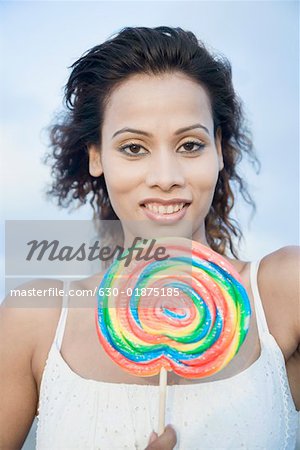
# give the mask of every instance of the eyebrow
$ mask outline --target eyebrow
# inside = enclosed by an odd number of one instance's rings
[[[146,132],[145,131],[126,127],[117,131],[112,135],[112,139],[119,134],[127,132],[132,133],[144,135],[148,137],[152,137],[154,136],[150,133]],[[198,128],[203,129],[209,136],[209,132],[208,128],[203,125],[199,123],[186,127],[178,129],[175,133],[175,135],[178,135],[184,132],[192,130]]]

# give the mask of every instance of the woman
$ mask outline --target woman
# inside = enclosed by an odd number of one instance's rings
[[[238,226],[229,216],[235,201],[234,184],[249,204],[253,204],[245,185],[237,171],[237,164],[245,153],[255,163],[251,141],[244,126],[241,106],[232,86],[230,65],[225,59],[211,55],[192,33],[178,28],[159,27],[155,28],[125,28],[118,35],[89,51],[75,63],[66,88],[67,113],[63,121],[53,127],[51,134],[54,160],[53,173],[55,179],[51,192],[63,206],[76,199],[83,203],[89,200],[97,218],[121,221],[125,246],[129,246],[139,224],[144,224],[155,234],[187,237],[208,246],[226,258],[239,273],[249,296],[253,313],[247,338],[236,357],[219,373],[202,380],[187,380],[172,373],[168,376],[167,420],[176,428],[167,427],[163,435],[149,434],[156,426],[157,377],[136,377],[123,371],[108,357],[100,346],[95,332],[94,311],[95,299],[87,299],[86,305],[75,308],[76,298],[67,296],[56,298],[54,308],[25,310],[2,307],[1,326],[2,370],[1,374],[2,400],[6,426],[1,430],[4,448],[20,448],[38,408],[39,416],[37,448],[65,449],[69,448],[156,449],[241,448],[292,449],[295,445],[296,423],[300,402],[298,384],[300,367],[297,277],[298,253],[295,247],[282,248],[262,258],[259,265],[238,259],[232,237],[242,236]],[[72,289],[90,289],[98,286],[103,273],[71,284]],[[32,282],[34,286],[63,287],[67,294],[70,286],[59,281]]]

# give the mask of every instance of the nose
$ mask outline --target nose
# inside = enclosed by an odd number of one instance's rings
[[[164,151],[158,151],[155,157],[153,154],[147,169],[146,182],[147,186],[152,187],[150,188],[157,187],[164,191],[169,191],[175,187],[183,187],[185,184],[185,178],[183,169],[175,154],[170,151],[165,151],[167,149],[163,149]]]

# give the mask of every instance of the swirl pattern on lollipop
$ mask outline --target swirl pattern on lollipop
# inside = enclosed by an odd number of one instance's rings
[[[96,323],[98,336],[103,347],[109,356],[126,371],[139,376],[152,376],[158,374],[162,367],[186,378],[201,378],[209,376],[223,369],[235,355],[244,341],[248,330],[251,312],[248,296],[239,275],[231,264],[224,258],[206,246],[184,238],[166,238],[156,240],[156,247],[163,246],[167,249],[168,259],[135,262],[126,268],[123,261],[114,261],[105,274],[99,287],[102,292],[109,291],[104,288],[112,288],[118,295],[98,295],[98,306],[96,312]],[[165,296],[141,295],[141,288],[166,288],[176,289],[180,296]],[[126,295],[132,291],[132,295]]]

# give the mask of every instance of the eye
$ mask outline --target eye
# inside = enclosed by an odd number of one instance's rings
[[[140,152],[141,148],[142,149],[144,148],[140,145],[135,143],[131,143],[122,146],[118,148],[119,151],[124,154],[131,157],[144,155],[148,153],[146,152]]]
[[[205,144],[201,143],[203,142],[193,141],[188,141],[184,143],[183,143],[180,148],[183,147],[184,149],[184,151],[180,151],[179,153],[187,153],[192,154],[190,153],[195,153],[199,152],[205,148]]]
[[[128,144],[120,146],[117,151],[119,151],[127,156],[132,157],[145,156],[148,152],[145,148],[140,145],[136,143],[128,143]],[[201,142],[195,141],[188,141],[184,143],[178,148],[183,148],[184,150],[183,151],[179,151],[179,153],[194,154],[198,153],[202,150],[203,150],[205,146],[206,145]],[[143,150],[145,151],[140,151]]]

